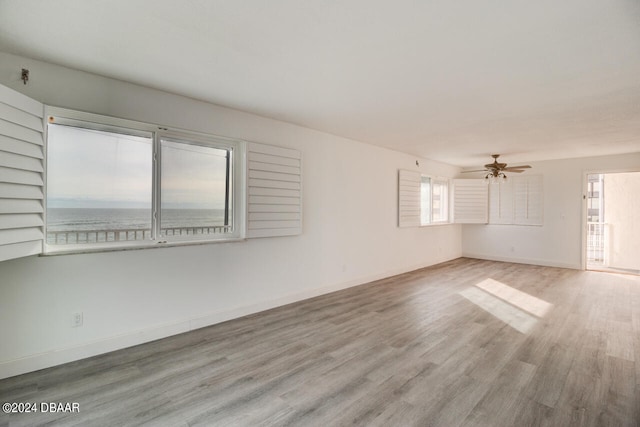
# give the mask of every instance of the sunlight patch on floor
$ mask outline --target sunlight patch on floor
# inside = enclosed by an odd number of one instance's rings
[[[459,292],[460,295],[516,330],[524,334],[528,333],[536,324],[539,318],[544,317],[552,307],[552,304],[492,279],[485,279],[474,286]]]
[[[497,281],[489,278],[475,285],[477,287],[497,297],[506,302],[540,318],[545,316],[552,306],[550,303],[531,295]]]

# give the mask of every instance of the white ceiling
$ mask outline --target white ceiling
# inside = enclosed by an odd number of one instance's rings
[[[516,162],[640,151],[640,0],[456,0],[239,0],[55,0],[0,0],[0,50],[144,85],[464,167],[488,163],[490,153],[503,153],[503,161]]]

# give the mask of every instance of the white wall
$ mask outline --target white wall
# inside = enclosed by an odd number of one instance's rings
[[[462,255],[477,258],[582,269],[583,209],[583,192],[586,172],[611,171],[640,168],[640,153],[633,154],[548,161],[531,163],[532,169],[526,174],[539,174],[543,175],[544,211],[543,226],[483,225],[464,225],[462,231]]]
[[[415,169],[415,157],[167,93],[11,55],[0,53],[0,83],[50,105],[295,148],[303,152],[304,206],[304,228],[302,236],[250,240],[242,242],[118,252],[23,258],[0,263],[0,378],[155,339],[282,304],[459,257],[461,253],[461,227],[454,225],[404,229],[397,228],[397,169]],[[421,172],[453,177],[459,169],[420,158]],[[84,327],[70,328],[72,312],[84,311]],[[25,87],[19,79],[21,68],[30,68],[30,82]]]
[[[609,224],[606,244],[608,244],[608,266],[616,268],[635,270],[640,270],[640,171],[631,173],[616,173],[606,174],[604,178],[604,222]]]

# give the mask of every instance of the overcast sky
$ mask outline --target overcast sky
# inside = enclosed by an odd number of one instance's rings
[[[152,182],[152,139],[147,138],[83,129],[60,125],[50,125],[48,131],[47,198],[49,207],[98,208],[151,208]],[[162,200],[163,208],[211,209],[224,207],[225,151],[209,147],[163,142],[162,157]]]

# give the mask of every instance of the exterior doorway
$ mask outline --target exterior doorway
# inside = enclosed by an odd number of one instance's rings
[[[640,275],[640,172],[621,172],[617,173],[587,173],[586,210],[586,269]]]

